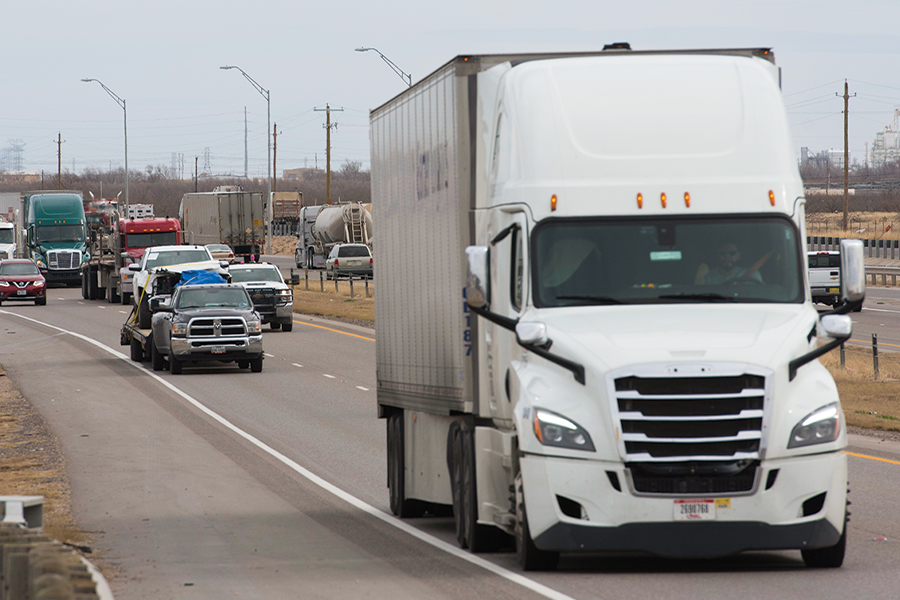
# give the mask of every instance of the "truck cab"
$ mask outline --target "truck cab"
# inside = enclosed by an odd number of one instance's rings
[[[68,285],[77,285],[81,283],[82,275],[81,265],[88,258],[85,214],[83,207],[83,199],[79,193],[42,192],[24,195],[24,237],[29,257],[35,261],[48,283],[64,283]]]

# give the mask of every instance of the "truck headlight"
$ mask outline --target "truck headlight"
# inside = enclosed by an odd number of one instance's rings
[[[571,421],[557,414],[541,409],[535,408],[534,412],[533,425],[535,435],[544,446],[553,446],[579,450],[594,451],[595,449],[589,434],[583,428]]]
[[[247,323],[248,333],[256,334],[257,333],[261,333],[262,328],[261,321],[248,321]]]
[[[286,304],[292,302],[292,295],[290,290],[279,290],[276,294],[276,301],[281,304]]]
[[[40,268],[45,268],[46,270],[46,265],[42,259],[36,259],[36,265]]]
[[[175,335],[183,336],[187,334],[188,328],[188,323],[173,323],[172,333]]]
[[[796,448],[835,441],[840,433],[840,410],[837,403],[832,403],[816,410],[808,415],[793,428],[787,448]]]

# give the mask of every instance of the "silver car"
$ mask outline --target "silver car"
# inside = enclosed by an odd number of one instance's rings
[[[334,247],[326,260],[325,267],[326,279],[352,275],[373,277],[373,259],[370,248],[364,244],[348,243],[350,244],[341,244]]]

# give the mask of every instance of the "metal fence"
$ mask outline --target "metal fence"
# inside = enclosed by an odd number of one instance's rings
[[[336,293],[340,294],[340,283],[349,283],[349,298],[363,297],[370,298],[374,293],[374,280],[368,276],[355,276],[351,275],[346,278],[335,278],[326,281],[324,271],[304,269],[296,271],[292,267],[287,282],[294,292],[296,287],[304,291],[325,292],[327,286],[330,293],[332,284]]]
[[[882,239],[854,238],[862,240],[866,256],[870,258],[900,259],[900,240]],[[837,237],[815,236],[807,236],[807,246],[809,251],[839,251],[841,238]]]

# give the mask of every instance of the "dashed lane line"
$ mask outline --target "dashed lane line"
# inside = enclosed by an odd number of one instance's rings
[[[292,367],[293,366],[300,368],[304,368],[302,367],[304,366],[296,363],[292,363]]]
[[[356,388],[361,390],[364,391],[369,391],[369,388],[368,388],[361,386],[356,386]]]
[[[72,336],[88,343],[131,365],[181,397],[187,402],[232,432],[268,454],[312,483],[361,511],[435,548],[552,600],[575,600],[569,596],[491,562],[418,529],[406,522],[378,509],[316,475],[296,462],[235,425],[165,379],[151,371],[144,369],[142,365],[131,361],[129,357],[100,342],[81,334],[63,329],[32,318],[0,309],[0,314],[14,316]]]
[[[336,379],[336,377],[332,375],[328,374],[324,374],[322,375],[328,378],[335,379]]]

